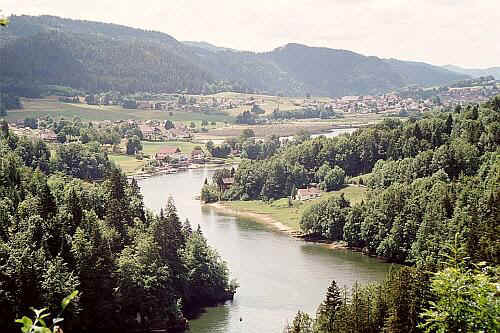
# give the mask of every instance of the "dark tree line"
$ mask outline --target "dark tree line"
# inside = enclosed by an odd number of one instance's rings
[[[316,118],[327,119],[334,118],[336,115],[334,111],[330,108],[320,108],[312,109],[306,108],[308,109],[292,110],[281,110],[277,109],[272,112],[270,116],[271,119],[279,120],[286,119],[305,119]]]
[[[7,110],[20,109],[24,108],[23,107],[19,97],[11,94],[0,93],[0,116],[4,116],[7,114]]]
[[[253,113],[250,111],[243,111],[243,112],[237,115],[235,122],[238,124],[244,124],[253,125],[257,123],[257,120],[258,116],[257,116]]]

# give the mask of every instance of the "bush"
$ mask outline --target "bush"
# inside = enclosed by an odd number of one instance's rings
[[[216,202],[219,200],[220,194],[216,187],[212,185],[205,184],[202,188],[201,193],[200,199],[206,203],[211,203]]]

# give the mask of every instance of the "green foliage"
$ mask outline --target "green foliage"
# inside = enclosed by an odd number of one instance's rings
[[[60,312],[58,316],[53,318],[51,326],[47,326],[46,321],[47,323],[50,313],[46,313],[48,309],[47,308],[37,309],[32,309],[35,314],[34,320],[24,315],[21,319],[17,319],[15,322],[22,325],[21,330],[24,333],[58,333],[60,324],[64,319],[61,317],[63,312],[71,301],[78,295],[78,291],[75,290],[61,301]]]
[[[329,119],[335,117],[335,113],[331,107],[327,109],[321,108],[314,108],[316,109],[308,108],[296,110],[282,110],[276,109],[271,113],[270,118],[278,120],[283,119],[309,119],[314,118]]]
[[[279,199],[289,196],[293,188],[300,188],[317,181],[324,190],[336,189],[344,183],[344,178],[371,172],[362,179],[372,190],[363,202],[348,208],[336,208],[323,201],[303,212],[301,227],[304,232],[332,240],[345,240],[349,246],[362,248],[364,252],[385,257],[400,263],[413,264],[433,270],[440,268],[439,257],[457,232],[466,246],[467,254],[476,261],[499,262],[499,246],[494,235],[500,233],[498,222],[500,166],[498,147],[500,142],[497,134],[500,122],[500,113],[491,108],[494,100],[480,106],[467,106],[460,114],[442,113],[430,115],[424,119],[405,122],[391,119],[377,125],[357,130],[354,134],[335,137],[298,140],[279,149],[264,161],[242,161],[235,175],[235,183],[229,192],[228,199]],[[258,146],[252,142],[242,145],[246,150],[242,157],[259,158]]]
[[[394,271],[390,272],[384,281],[364,286],[360,286],[356,283],[349,292],[349,298],[346,290],[340,290],[334,280],[329,287],[323,303],[319,306],[315,320],[300,312],[295,318],[292,325],[287,328],[286,332],[303,332],[326,333],[334,332],[343,333],[358,333],[407,332],[414,333],[419,332],[417,325],[421,323],[420,314],[430,297],[428,275],[414,268],[402,267]]]
[[[343,304],[344,298],[342,294],[342,290],[338,287],[335,281],[333,280],[327,291],[324,302],[319,306],[317,313],[317,317],[315,325],[317,331],[333,332],[336,331],[335,322],[336,317],[338,312]]]
[[[295,317],[291,325],[290,325],[286,328],[286,332],[289,333],[313,333],[313,321],[311,317],[306,313],[299,311]]]
[[[0,109],[3,110],[14,110],[21,109],[23,108],[23,104],[21,102],[19,97],[11,94],[6,94],[2,92],[0,96]]]
[[[336,190],[340,189],[344,184],[345,176],[345,172],[338,166],[336,166],[332,169],[328,169],[324,175],[319,179],[321,180],[320,184],[320,188],[325,191],[329,191]]]
[[[246,124],[251,125],[256,124],[257,120],[255,115],[249,111],[243,111],[243,112],[237,115],[235,122],[238,124]]]
[[[37,120],[34,118],[25,118],[24,122],[24,126],[33,129],[37,129],[38,127]]]
[[[230,155],[231,151],[231,146],[226,143],[221,143],[223,144],[215,146],[212,141],[208,141],[210,142],[207,142],[207,149],[213,157],[222,158],[226,158]]]
[[[197,304],[208,305],[231,298],[236,290],[237,286],[235,282],[230,283],[227,265],[214,250],[209,247],[199,228],[198,230],[191,233],[187,239],[185,252],[184,256],[186,265],[189,288],[186,297],[186,304],[189,306],[193,304]]]
[[[426,321],[419,326],[427,332],[495,332],[500,330],[500,304],[496,295],[498,277],[491,277],[485,272],[469,270],[463,268],[449,267],[441,271],[436,273],[432,280],[431,288],[436,301],[430,301],[430,308],[426,310],[422,313],[422,318]]]
[[[207,203],[211,203],[216,202],[220,199],[220,193],[217,187],[213,185],[205,184],[202,188],[200,198],[203,202]]]
[[[111,164],[106,154],[102,152],[98,144],[84,145],[76,143],[71,143],[66,145],[58,145],[56,151],[55,157],[51,162],[51,168],[55,171],[60,171],[77,178],[88,179],[100,179],[104,178],[107,172],[112,169]]]
[[[474,266],[473,270],[466,266],[466,247],[460,244],[459,235],[456,233],[454,242],[446,247],[447,252],[443,256],[447,259],[445,263],[446,267],[442,270],[435,273],[431,280],[431,289],[433,300],[429,302],[430,307],[421,313],[421,317],[425,321],[418,326],[426,332],[456,332],[460,331],[473,332],[492,332],[500,330],[500,304],[498,300],[498,268],[485,267],[484,261]]]
[[[171,129],[176,127],[175,126],[174,123],[170,120],[166,120],[164,126],[165,129],[167,130]]]
[[[62,306],[65,310],[64,332],[103,332],[133,330],[148,330],[151,325],[159,325],[168,330],[181,330],[187,327],[186,314],[203,306],[232,298],[236,285],[229,282],[227,266],[207,244],[200,232],[194,237],[189,227],[181,225],[172,200],[158,216],[146,211],[137,182],[128,182],[127,178],[111,165],[97,145],[68,144],[58,146],[55,156],[49,162],[50,154],[45,144],[18,138],[8,131],[8,127],[3,123],[0,138],[0,251],[0,305],[1,311],[0,326],[9,333],[16,330],[14,319],[27,312],[30,306],[46,308],[53,314]],[[191,247],[207,256],[188,255],[187,245],[193,236],[198,245]],[[22,324],[40,327],[41,321],[23,319]],[[190,274],[190,268],[209,267],[208,275],[200,268],[200,274]],[[77,296],[70,293],[76,289],[82,292]],[[99,178],[101,182],[88,182]]]
[[[126,147],[126,151],[127,155],[134,155],[141,151],[142,149],[143,148],[140,140],[139,137],[135,136],[133,137],[128,139],[127,142]]]
[[[239,146],[241,149],[241,157],[253,160],[265,160],[277,153],[281,145],[280,141],[278,137],[273,135],[274,136],[267,137],[264,141],[260,140],[256,140],[251,137],[247,138],[248,135],[252,135],[253,132],[251,129],[252,132],[247,134],[243,133],[240,137],[240,142]]]
[[[332,240],[343,240],[343,232],[350,206],[349,202],[345,200],[343,194],[339,197],[332,197],[326,200],[323,200],[307,208],[303,213],[300,220],[300,227],[306,234],[317,235]]]

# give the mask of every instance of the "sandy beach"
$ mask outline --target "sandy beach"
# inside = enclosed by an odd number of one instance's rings
[[[251,212],[243,211],[233,209],[226,206],[220,202],[205,204],[207,206],[212,207],[223,213],[234,216],[238,216],[249,217],[260,223],[265,224],[278,231],[285,233],[293,238],[302,240],[318,244],[330,249],[348,249],[344,242],[317,241],[313,241],[305,239],[303,234],[300,230],[287,226],[280,222],[275,220],[270,216],[266,214],[255,213]]]

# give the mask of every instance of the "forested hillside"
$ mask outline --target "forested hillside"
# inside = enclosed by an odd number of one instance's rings
[[[164,209],[158,216],[146,210],[136,181],[129,183],[124,175],[110,163],[106,155],[100,152],[98,145],[71,144],[62,146],[52,155],[45,143],[16,137],[8,129],[7,123],[2,121],[0,131],[0,324],[3,332],[19,332],[20,326],[13,320],[32,313],[30,309],[47,307],[53,315],[58,313],[62,299],[77,289],[79,294],[65,311],[64,332],[119,332],[151,329],[184,330],[187,326],[186,316],[200,307],[232,298],[236,285],[230,284],[228,269],[216,252],[208,246],[200,230],[192,230],[188,222],[180,223],[173,201],[165,202]]]
[[[412,84],[437,85],[467,78],[463,75],[430,65],[368,57],[350,51],[308,47],[303,45],[290,44],[266,53],[244,52],[214,47],[201,43],[181,43],[165,33],[140,30],[118,25],[66,19],[50,16],[12,16],[10,26],[0,33],[0,52],[5,55],[0,62],[0,72],[8,87],[51,84],[65,85],[90,91],[118,90],[124,92],[148,91],[153,92],[170,92],[211,93],[226,90],[303,96],[307,94],[335,96],[378,93]]]
[[[357,181],[373,189],[363,203],[352,206],[342,198],[334,198],[320,203],[304,212],[300,223],[304,232],[332,240],[345,240],[349,246],[361,248],[368,253],[384,256],[394,261],[432,268],[437,267],[442,247],[458,233],[471,258],[498,264],[500,249],[495,240],[499,233],[498,224],[500,161],[500,98],[496,97],[484,105],[470,105],[464,108],[458,107],[452,112],[435,113],[420,120],[403,121],[388,119],[378,125],[358,130],[352,134],[331,138],[320,137],[295,144],[290,144],[270,158],[262,161],[243,160],[235,175],[235,184],[223,194],[226,199],[253,199],[272,200],[289,196],[297,189],[312,183],[330,183],[330,178],[346,175],[350,177],[366,174]]]
[[[458,66],[450,65],[445,65],[447,66],[442,66],[446,69],[454,72],[471,76],[474,78],[488,76],[493,76],[495,79],[500,80],[500,67],[493,67],[482,69],[467,68],[463,68]]]
[[[499,330],[500,306],[498,302],[498,265],[500,261],[500,142],[500,96],[482,105],[457,106],[453,111],[429,114],[422,119],[403,121],[388,119],[377,125],[359,129],[352,134],[331,138],[321,137],[287,144],[266,160],[244,160],[234,174],[234,185],[221,195],[227,200],[261,199],[267,201],[294,195],[296,190],[314,182],[328,191],[343,183],[345,174],[355,182],[371,189],[361,203],[352,204],[341,195],[318,201],[307,208],[300,218],[300,228],[309,237],[345,242],[347,246],[409,266],[394,271],[383,282],[361,287],[356,284],[350,292],[341,288],[333,281],[324,301],[319,307],[315,318],[300,311],[286,331],[290,333],[357,332],[491,332]]]
[[[81,35],[52,31],[16,39],[4,45],[0,62],[2,76],[7,78],[5,90],[19,91],[10,87],[51,84],[64,85],[92,92],[115,90],[130,93],[140,91],[176,91],[201,92],[204,85],[210,81],[210,75],[187,60],[171,52],[162,44],[140,40],[132,41],[122,41],[90,35]]]

